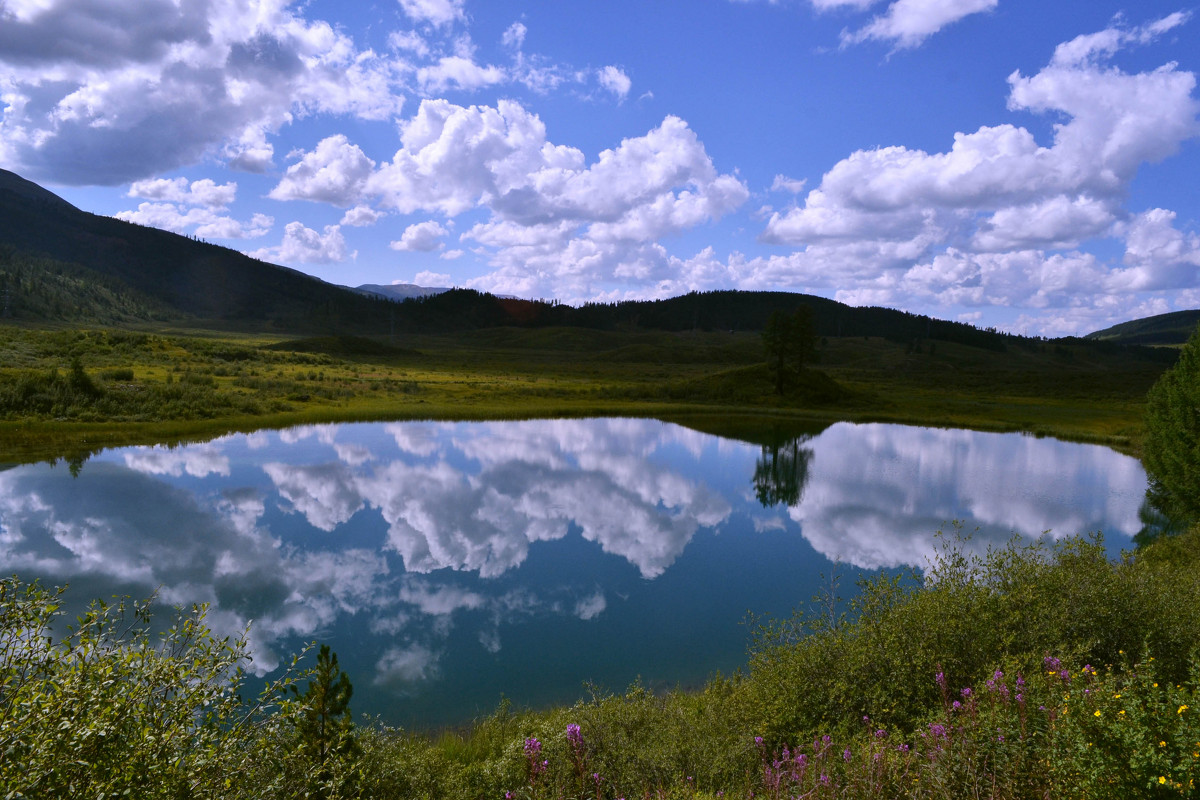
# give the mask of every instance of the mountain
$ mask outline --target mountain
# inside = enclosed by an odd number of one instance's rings
[[[5,277],[3,289],[10,315],[22,308],[34,319],[49,318],[39,308],[72,305],[77,300],[70,286],[93,283],[107,287],[110,291],[138,298],[137,306],[145,306],[149,318],[171,316],[213,321],[227,326],[306,331],[386,331],[394,308],[392,303],[329,284],[295,270],[259,261],[237,251],[168,232],[82,211],[47,190],[8,171],[0,170],[0,258]],[[22,269],[22,280],[15,279],[22,264],[13,265],[13,258],[42,265],[41,275],[59,270],[73,276],[66,287],[28,277],[38,269]],[[42,293],[35,298],[27,294],[35,289]]]
[[[353,288],[354,291],[364,294],[382,297],[393,300],[405,300],[439,294],[449,291],[449,287],[423,287],[415,284],[400,283],[387,285],[373,284],[364,284]]]
[[[297,271],[257,260],[236,251],[180,235],[82,211],[34,183],[0,169],[0,317],[32,322],[117,325],[184,319],[188,325],[338,336],[380,336],[401,333],[463,333],[483,328],[514,327],[549,329],[568,327],[615,331],[652,330],[683,332],[696,330],[761,331],[772,313],[807,306],[812,310],[818,335],[829,337],[881,337],[918,346],[921,340],[956,342],[998,352],[1012,346],[1035,350],[1044,347],[1044,341],[885,308],[853,307],[825,298],[792,293],[729,291],[696,292],[664,300],[585,304],[581,307],[481,293],[473,290],[369,284],[354,289],[327,283]],[[1195,325],[1197,312],[1181,312],[1151,320],[1168,320],[1145,336],[1175,336],[1181,342]],[[1107,335],[1122,326],[1095,333],[1093,347],[1110,348],[1136,341],[1123,332],[1113,341]]]
[[[1122,344],[1151,345],[1184,344],[1200,324],[1200,309],[1173,312],[1130,321],[1088,334],[1085,338],[1091,340],[1106,341]]]

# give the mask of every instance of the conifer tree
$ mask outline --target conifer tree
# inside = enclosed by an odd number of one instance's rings
[[[1147,395],[1145,423],[1144,462],[1151,484],[1150,493],[1153,503],[1170,516],[1187,521],[1200,521],[1200,327],[1183,347],[1177,363],[1162,375]]]
[[[791,315],[779,309],[771,314],[762,333],[762,339],[769,369],[774,380],[777,394],[784,394],[787,376],[801,373],[805,364],[816,354],[816,334],[812,310],[807,306],[800,306]]]
[[[332,653],[328,645],[322,645],[306,691],[302,695],[293,687],[292,691],[300,699],[300,709],[295,720],[298,748],[313,769],[312,774],[315,784],[311,791],[316,797],[346,796],[354,759],[358,751],[349,705],[353,692],[353,687],[347,674],[340,669],[336,653]]]

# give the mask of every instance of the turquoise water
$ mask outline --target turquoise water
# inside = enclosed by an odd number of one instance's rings
[[[330,643],[355,684],[354,710],[405,726],[453,725],[494,709],[503,694],[519,706],[569,702],[586,695],[585,682],[619,692],[638,679],[650,687],[690,686],[744,663],[749,637],[747,614],[781,616],[803,606],[836,574],[846,595],[859,574],[924,565],[935,555],[935,532],[958,519],[980,551],[1011,539],[1102,532],[1115,553],[1135,535],[1147,479],[1138,461],[1105,448],[1011,434],[840,423],[806,436],[764,436],[759,443],[730,440],[643,418],[474,423],[406,423],[315,426],[232,436],[193,446],[120,448],[102,452],[73,476],[64,464],[25,465],[0,472],[0,570],[71,587],[69,599],[78,609],[91,597],[156,595],[166,605],[207,602],[215,630],[233,634],[250,624],[255,671],[266,675],[305,641]]]

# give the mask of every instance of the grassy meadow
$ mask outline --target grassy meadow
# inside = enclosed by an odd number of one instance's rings
[[[993,430],[1021,430],[1136,449],[1144,394],[1167,364],[1118,347],[1049,343],[999,352],[943,341],[896,342],[878,337],[824,338],[818,349],[818,361],[778,396],[767,370],[760,336],[754,333],[495,328],[456,334],[399,336],[392,339],[329,336],[299,339],[268,335],[206,331],[52,330],[0,327],[0,450],[7,460],[84,456],[98,447],[213,437],[229,431],[317,422],[433,418],[453,419],[612,415],[652,416],[700,425],[739,417],[902,422]]]

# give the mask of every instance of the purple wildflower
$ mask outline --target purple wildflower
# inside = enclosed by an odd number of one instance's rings
[[[572,723],[567,725],[566,732],[569,743],[574,747],[580,747],[583,743],[580,726],[574,723]]]
[[[819,779],[822,785],[829,786],[831,781],[829,776],[825,774],[822,774]]]
[[[843,753],[843,757],[844,761],[849,762],[852,758],[852,753],[850,749],[846,748]]]
[[[960,710],[962,707],[961,701],[955,700],[952,705],[953,709],[956,710]]]
[[[879,739],[886,738],[887,734],[885,730],[881,729],[875,731],[875,738]]]
[[[969,698],[972,693],[972,689],[969,687],[964,687],[961,691],[961,695],[964,699]]]

